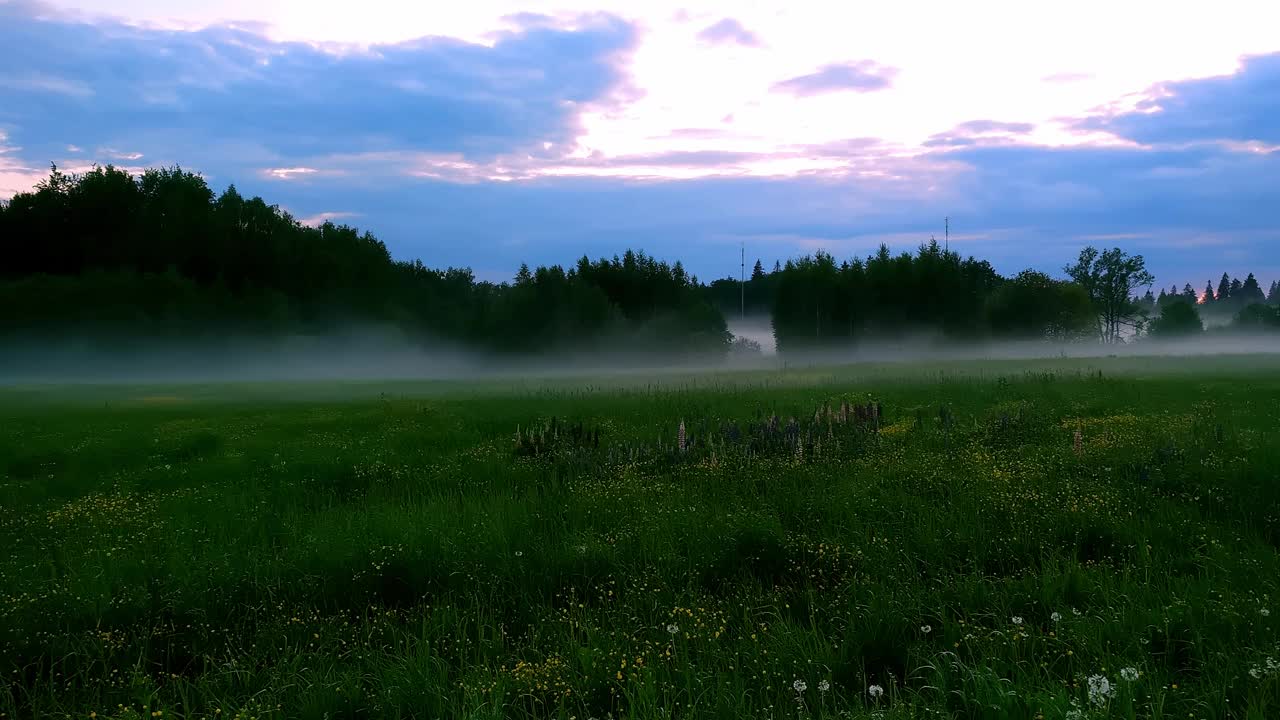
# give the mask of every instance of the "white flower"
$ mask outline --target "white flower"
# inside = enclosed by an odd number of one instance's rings
[[[1139,678],[1139,673],[1137,669],[1132,667],[1127,667],[1120,670],[1120,678],[1129,682],[1135,681]]]
[[[882,686],[874,684],[869,686],[867,692],[872,698],[877,699],[884,694],[884,690]]]
[[[1262,608],[1258,611],[1262,617],[1269,617],[1271,611],[1267,608]]]
[[[1260,679],[1262,675],[1261,670],[1256,666],[1252,666],[1249,671],[1250,676],[1256,679]]]
[[[921,626],[920,630],[922,634],[927,634],[931,633],[932,629],[930,625],[926,624]]]
[[[1080,616],[1081,612],[1077,609],[1073,607],[1072,609],[1072,613],[1076,616]]]
[[[1050,616],[1051,621],[1055,623],[1060,622],[1062,618],[1061,613],[1054,611]]]
[[[523,552],[521,551],[515,551],[514,555],[516,556],[514,557],[521,557],[523,556]]]
[[[1023,625],[1023,618],[1020,616],[1014,616],[1011,618],[1013,625]]]
[[[671,623],[666,626],[667,633],[674,635],[679,632],[679,627],[676,623]]]
[[[1108,678],[1098,673],[1087,678],[1087,691],[1090,702],[1095,705],[1104,705],[1114,693],[1115,689]]]
[[[807,683],[802,680],[798,679],[793,682],[792,687],[796,693],[804,693],[807,689]]]
[[[818,687],[819,691],[824,693],[830,690],[830,682],[825,679],[819,682]]]

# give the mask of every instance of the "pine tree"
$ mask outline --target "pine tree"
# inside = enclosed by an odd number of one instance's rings
[[[1241,281],[1237,278],[1233,278],[1230,287],[1230,296],[1233,301],[1239,301],[1243,299],[1242,292],[1243,287]]]
[[[752,282],[761,280],[765,278],[765,274],[761,262],[758,258],[754,265],[750,278]]]
[[[1207,281],[1204,293],[1203,301],[1206,305],[1215,301],[1213,286],[1211,281]]]
[[[1249,273],[1240,290],[1240,301],[1242,305],[1246,305],[1264,302],[1266,298],[1256,278],[1253,273]]]
[[[1223,273],[1222,277],[1218,285],[1216,299],[1219,301],[1224,301],[1229,299],[1231,290],[1230,284],[1230,280],[1227,274]]]
[[[1183,298],[1194,305],[1197,301],[1197,297],[1194,289],[1188,282],[1184,287],[1182,293]]]

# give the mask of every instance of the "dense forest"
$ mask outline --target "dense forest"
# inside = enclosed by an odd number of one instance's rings
[[[1214,327],[1280,329],[1280,281],[1264,291],[1252,273],[1242,281],[1224,276],[1199,294],[1191,285],[1151,293],[1154,281],[1141,256],[1086,247],[1060,280],[1032,269],[1004,278],[987,262],[924,243],[915,253],[892,254],[886,246],[869,257],[841,260],[823,252],[766,266],[757,259],[745,283],[732,277],[703,284],[681,267],[629,250],[620,257],[520,270],[509,283],[478,282],[468,268],[430,268],[419,261],[397,261],[373,234],[330,222],[312,228],[260,198],[244,198],[233,185],[217,195],[200,175],[177,168],[149,169],[137,177],[108,165],[75,176],[54,169],[35,189],[0,204],[0,335],[176,338],[228,334],[325,333],[357,322],[395,327],[413,339],[451,341],[467,347],[514,353],[535,353],[567,348],[722,353],[734,346],[725,318],[769,316],[781,352],[909,336],[952,340],[1023,339],[1126,341],[1146,335],[1183,335]]]
[[[148,170],[138,178],[108,165],[74,177],[56,169],[31,192],[18,194],[0,208],[0,332],[57,334],[75,330],[103,336],[184,337],[231,332],[264,333],[320,333],[354,323],[378,323],[396,327],[413,337],[441,339],[495,351],[533,352],[563,347],[723,351],[730,339],[723,317],[710,303],[698,281],[681,268],[635,252],[593,262],[584,256],[572,267],[522,268],[510,284],[479,283],[467,268],[432,269],[417,261],[396,261],[372,234],[329,222],[311,228],[260,198],[244,198],[233,185],[217,196],[200,176],[177,168]]]

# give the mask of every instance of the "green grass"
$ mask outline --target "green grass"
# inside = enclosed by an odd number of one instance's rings
[[[747,718],[868,717],[1065,718],[1277,718],[1280,705],[1280,357],[803,368],[784,372],[514,382],[12,387],[0,395],[0,717],[331,718]],[[813,419],[818,407],[872,399],[884,407],[879,423]],[[516,430],[547,433],[534,455],[516,452]],[[599,441],[573,441],[569,427],[599,430]],[[1110,691],[1089,695],[1092,675],[1106,678]],[[679,421],[687,425],[690,448],[675,448]]]

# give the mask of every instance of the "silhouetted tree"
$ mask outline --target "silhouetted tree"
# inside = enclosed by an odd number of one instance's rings
[[[1152,285],[1154,278],[1145,268],[1145,259],[1140,255],[1130,256],[1119,248],[1100,252],[1091,246],[1082,250],[1076,263],[1066,267],[1065,272],[1088,293],[1098,317],[1099,337],[1104,342],[1112,343],[1122,341],[1126,329],[1136,331],[1141,329],[1144,319],[1131,297],[1136,288]]]
[[[1231,295],[1231,282],[1226,272],[1224,272],[1218,285],[1216,297],[1217,301],[1224,301],[1230,299]]]

